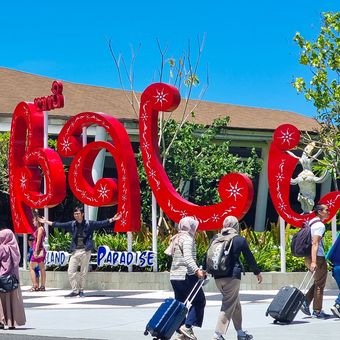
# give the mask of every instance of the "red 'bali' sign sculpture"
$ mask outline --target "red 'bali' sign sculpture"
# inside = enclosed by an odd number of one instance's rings
[[[44,118],[42,108],[46,110],[63,107],[64,101],[62,93],[62,84],[59,82],[54,82],[52,86],[53,95],[46,98],[39,98],[33,103],[22,102],[18,104],[13,113],[11,126],[9,152],[9,188],[10,200],[14,229],[16,233],[32,233],[32,217],[31,208],[41,208],[45,206],[52,207],[58,204],[64,199],[66,191],[66,180],[62,162],[57,152],[49,148],[43,148]],[[45,180],[45,194],[41,193],[41,177],[40,168],[43,173]]]
[[[220,229],[223,221],[226,216],[231,215],[242,218],[248,210],[251,204],[253,197],[253,186],[251,181],[246,175],[242,174],[234,173],[223,176],[219,181],[218,191],[221,198],[221,202],[217,204],[209,206],[199,206],[186,200],[178,194],[172,185],[162,165],[159,154],[158,143],[158,115],[159,111],[169,112],[175,110],[178,106],[180,102],[180,95],[178,89],[170,85],[162,83],[156,83],[149,86],[143,93],[141,98],[139,124],[140,136],[140,145],[145,169],[149,183],[159,205],[171,220],[178,222],[182,217],[189,216],[194,216],[200,221],[199,229],[204,230],[212,230]]]
[[[270,146],[268,162],[268,178],[270,194],[275,208],[280,216],[287,222],[297,227],[301,227],[304,221],[308,220],[315,216],[315,213],[304,214],[300,214],[292,210],[290,203],[290,186],[293,173],[298,162],[297,158],[290,155],[286,151],[290,150],[297,146],[300,140],[300,131],[294,126],[290,124],[283,124],[276,129],[273,135],[273,141]],[[335,191],[327,194],[320,198],[318,204],[325,204],[329,207],[330,213],[328,221],[335,215],[340,208],[340,191]]]
[[[76,197],[82,202],[94,206],[106,206],[118,204],[118,209],[122,214],[122,218],[116,222],[115,231],[140,231],[140,192],[136,164],[133,151],[125,127],[114,118],[104,114],[91,112],[81,113],[71,118],[63,128],[58,138],[58,152],[48,148],[43,148],[44,120],[43,110],[47,111],[58,108],[63,107],[64,103],[62,92],[62,84],[55,81],[52,85],[53,95],[49,96],[36,98],[33,103],[22,102],[18,104],[13,114],[12,120],[9,155],[9,190],[14,229],[16,233],[32,233],[32,217],[31,208],[53,207],[63,200],[66,194],[66,179],[60,155],[67,157],[73,157],[68,178],[71,189]],[[94,185],[91,173],[94,160],[101,149],[107,149],[115,159],[119,177],[119,181],[112,178],[102,178]],[[102,126],[112,138],[112,142],[94,142],[82,147],[81,138],[82,128],[94,124]],[[41,171],[45,179],[45,194],[41,193]]]
[[[118,204],[118,209],[122,215],[121,219],[115,222],[115,231],[119,232],[130,231],[139,231],[140,227],[140,197],[139,182],[136,164],[132,147],[127,133],[123,125],[116,119],[104,113],[84,112],[72,117],[65,125],[61,131],[58,138],[58,150],[61,155],[65,157],[74,157],[69,170],[69,184],[72,191],[77,198],[85,204],[92,206],[112,206]],[[99,180],[94,184],[92,177],[92,166],[98,154],[104,148],[111,154],[115,161],[118,174],[118,179],[108,178],[103,178]],[[90,143],[83,147],[81,140],[82,128],[97,125],[105,129],[113,142],[98,141]]]
[[[13,113],[11,131],[9,161],[10,198],[15,233],[32,233],[31,225],[32,221],[31,208],[53,207],[64,199],[66,191],[66,179],[60,155],[64,157],[73,157],[68,177],[70,187],[75,196],[82,202],[91,206],[110,206],[118,204],[118,209],[122,214],[122,218],[116,222],[115,231],[140,231],[140,191],[135,158],[126,130],[118,120],[104,113],[90,112],[79,113],[70,119],[62,129],[58,137],[57,152],[49,148],[43,148],[43,128],[44,111],[63,107],[62,83],[54,82],[52,86],[53,95],[36,98],[34,103],[20,102]],[[221,178],[218,189],[222,202],[209,206],[198,206],[182,198],[174,189],[160,161],[157,139],[158,131],[158,111],[174,111],[180,103],[180,95],[176,88],[167,84],[157,83],[148,87],[142,94],[140,113],[140,142],[144,165],[150,185],[159,205],[172,220],[177,222],[184,216],[195,216],[200,222],[200,230],[219,229],[225,216],[230,215],[242,218],[250,207],[253,197],[253,186],[251,181],[246,175],[235,173],[226,175]],[[110,178],[103,178],[94,183],[91,173],[95,158],[101,149],[106,149],[113,157],[117,167],[118,179]],[[106,130],[112,141],[96,141],[83,146],[81,140],[83,128],[98,124]],[[46,182],[44,193],[41,193],[41,171]]]

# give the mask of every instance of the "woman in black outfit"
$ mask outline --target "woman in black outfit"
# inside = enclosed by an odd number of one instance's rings
[[[214,275],[216,285],[222,295],[222,303],[220,313],[217,322],[213,339],[224,340],[223,335],[226,333],[231,319],[237,332],[237,340],[248,340],[253,339],[253,336],[242,330],[242,315],[241,306],[239,298],[239,293],[241,278],[242,266],[239,259],[241,253],[242,253],[248,265],[253,271],[257,278],[258,283],[262,283],[262,277],[254,257],[250,250],[247,242],[245,238],[237,234],[233,239],[231,251],[232,255],[229,269],[222,275]],[[239,233],[239,223],[236,217],[232,216],[228,216],[223,223],[223,227],[221,231],[221,235],[226,235],[229,233]]]

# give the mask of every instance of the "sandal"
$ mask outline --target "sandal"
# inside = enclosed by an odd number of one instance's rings
[[[30,288],[29,291],[30,292],[35,292],[39,291],[39,288],[38,287],[34,287],[34,286]]]
[[[38,288],[38,291],[45,291],[45,289],[46,291],[45,286],[40,286],[42,287]]]

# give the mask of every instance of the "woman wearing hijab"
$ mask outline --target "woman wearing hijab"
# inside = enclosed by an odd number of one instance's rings
[[[30,264],[30,274],[32,283],[32,287],[29,291],[33,292],[36,291],[45,291],[46,274],[45,267],[44,263],[46,255],[46,251],[44,247],[43,242],[46,236],[45,230],[43,226],[39,221],[39,216],[37,211],[33,211],[33,221],[34,231],[33,235],[32,235],[34,239],[32,245],[33,253],[31,257]],[[38,265],[41,275],[41,285],[39,289],[38,282],[35,269]]]
[[[0,328],[4,328],[6,324],[9,329],[13,329],[17,326],[25,325],[26,320],[21,291],[20,286],[18,288],[10,292],[4,293],[0,293]],[[0,275],[7,275],[14,274],[19,279],[19,273],[20,251],[15,236],[11,230],[7,229],[2,229],[0,232]]]
[[[199,224],[197,220],[192,217],[185,217],[180,220],[178,227],[178,233],[172,238],[171,243],[165,252],[167,254],[173,256],[170,274],[170,278],[176,300],[184,302],[199,279],[203,279],[205,276],[205,272],[196,265],[196,253],[195,234]],[[196,338],[193,332],[192,326],[201,327],[203,322],[204,310],[206,302],[204,293],[201,287],[192,303],[192,305],[182,326],[180,327],[178,340],[190,339],[195,340]]]
[[[223,275],[214,275],[216,285],[222,295],[222,303],[220,312],[214,334],[213,339],[224,340],[223,335],[226,333],[231,319],[237,332],[237,340],[248,340],[253,339],[253,336],[242,330],[242,315],[241,306],[239,298],[239,292],[241,279],[242,265],[239,258],[241,253],[242,253],[247,263],[257,277],[258,283],[262,283],[262,277],[254,257],[250,250],[247,242],[245,238],[237,234],[233,239],[233,242],[231,248],[231,256],[230,269]],[[221,232],[222,235],[226,235],[230,233],[239,233],[239,223],[236,217],[232,216],[229,216],[225,218]]]

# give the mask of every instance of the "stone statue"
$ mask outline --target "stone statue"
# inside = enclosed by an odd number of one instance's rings
[[[291,184],[294,185],[298,184],[299,188],[298,201],[300,202],[303,213],[310,213],[313,208],[315,203],[314,201],[316,194],[316,184],[321,183],[325,181],[328,175],[327,169],[324,174],[320,177],[315,176],[312,170],[312,164],[322,152],[321,148],[313,156],[312,153],[315,146],[315,141],[306,146],[303,152],[301,157],[296,156],[292,152],[288,151],[286,152],[295,158],[298,158],[301,165],[303,169],[298,175],[295,179],[291,179]]]

